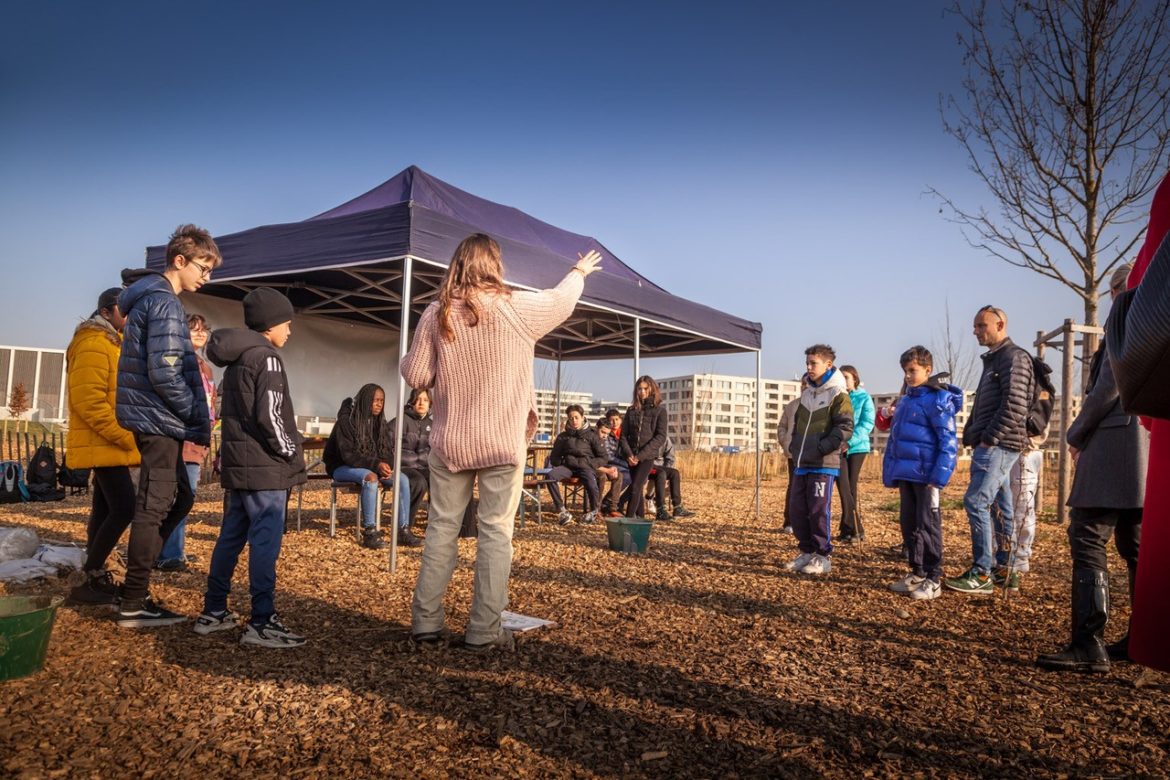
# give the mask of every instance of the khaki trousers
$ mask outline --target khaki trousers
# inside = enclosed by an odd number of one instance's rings
[[[458,535],[475,481],[479,479],[478,534],[473,597],[465,641],[472,644],[490,643],[500,635],[500,614],[507,607],[514,520],[522,489],[523,465],[506,465],[476,470],[452,472],[433,454],[429,457],[430,475],[430,501],[428,523],[421,565],[412,603],[412,632],[418,634],[440,631],[445,625],[443,599],[458,560]]]

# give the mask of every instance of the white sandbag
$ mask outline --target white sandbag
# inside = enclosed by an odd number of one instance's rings
[[[41,542],[37,535],[31,528],[0,528],[0,563],[9,561],[33,558]]]

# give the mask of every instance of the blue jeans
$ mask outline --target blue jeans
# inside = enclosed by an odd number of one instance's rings
[[[375,473],[365,468],[340,466],[333,471],[332,480],[339,482],[349,482],[361,485],[360,499],[362,524],[363,530],[373,530],[375,526],[375,517],[377,509],[379,481],[365,481],[366,476]],[[410,494],[409,481],[405,474],[399,473],[397,489],[399,499],[398,528],[403,530],[409,526],[410,516]],[[380,480],[382,487],[393,488],[392,478]]]
[[[219,612],[227,609],[227,601],[236,564],[245,544],[250,547],[248,564],[251,601],[251,623],[262,626],[275,612],[274,597],[276,581],[276,564],[281,548],[288,490],[249,491],[229,490],[227,506],[220,533],[211,556],[204,605],[204,612]]]
[[[993,446],[979,446],[973,451],[970,469],[970,482],[964,498],[964,505],[971,528],[973,557],[973,567],[983,574],[988,574],[997,565],[1006,565],[1010,541],[1013,535],[1013,505],[1010,481],[1011,470],[1020,453]],[[991,510],[992,503],[997,504],[998,514],[994,525]]]
[[[188,517],[184,517],[178,524],[164,543],[155,565],[170,561],[186,562],[185,545],[185,531]],[[193,490],[197,488],[201,473],[201,464],[195,463],[186,463],[185,466],[187,471],[189,482]]]

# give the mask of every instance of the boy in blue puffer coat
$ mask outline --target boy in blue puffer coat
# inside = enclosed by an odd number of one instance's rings
[[[163,271],[128,269],[121,274],[127,285],[118,298],[118,307],[126,319],[118,366],[115,413],[119,426],[133,433],[141,460],[134,516],[130,528],[126,570],[117,622],[120,627],[135,628],[171,625],[186,618],[154,602],[149,595],[150,573],[165,541],[194,505],[194,495],[183,458],[184,442],[206,446],[210,444],[210,418],[203,378],[190,336],[187,315],[178,297],[183,292],[195,292],[210,279],[213,270],[222,263],[221,253],[208,231],[193,225],[182,225],[171,236],[166,249],[166,264]]]
[[[955,468],[958,449],[955,418],[963,406],[963,390],[931,377],[934,362],[931,354],[924,346],[914,346],[902,354],[900,360],[906,385],[905,393],[892,412],[887,408],[880,410],[879,417],[893,418],[883,462],[883,482],[888,487],[898,487],[900,495],[900,526],[911,569],[907,575],[890,586],[891,590],[921,600],[936,599],[941,593],[942,533],[939,493],[948,482]]]

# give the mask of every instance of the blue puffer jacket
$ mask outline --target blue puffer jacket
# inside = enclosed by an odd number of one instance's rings
[[[963,408],[963,395],[960,389],[952,385],[940,385],[929,382],[918,387],[910,388],[897,404],[883,461],[883,482],[888,487],[894,487],[897,481],[929,484],[941,487],[947,484],[955,468],[958,450],[955,417]]]
[[[854,418],[854,428],[848,443],[847,455],[862,453],[867,453],[871,451],[870,437],[875,424],[875,406],[871,395],[861,387],[849,392]]]
[[[184,309],[166,278],[157,272],[128,268],[123,273],[123,280],[131,284],[119,295],[118,304],[126,319],[118,370],[115,415],[120,426],[137,433],[161,435],[202,445],[210,444],[210,426],[207,402],[199,367],[190,338]]]

